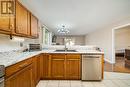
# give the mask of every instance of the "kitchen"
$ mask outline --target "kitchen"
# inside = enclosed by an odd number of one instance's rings
[[[103,4],[107,5],[107,0],[98,2],[102,2],[97,4],[93,4],[98,1],[92,1],[88,2],[88,4],[86,0],[73,2],[71,0],[68,5],[68,1],[60,1],[55,2],[47,1],[40,1],[32,0],[32,2],[23,0],[1,0],[1,5],[0,10],[1,8],[0,21],[0,87],[55,87],[53,86],[60,87],[109,87],[110,85],[113,87],[129,87],[130,75],[129,73],[125,73],[111,72],[105,71],[106,67],[104,67],[106,61],[111,63],[111,66],[114,62],[111,55],[109,55],[111,50],[107,49],[106,46],[109,47],[109,42],[104,43],[106,39],[104,41],[103,37],[107,38],[103,33],[97,36],[93,33],[95,30],[97,35],[99,30],[100,29],[94,30],[94,29],[105,26],[109,25],[107,17],[108,15],[104,13],[101,22],[94,21],[95,17],[94,12],[97,12],[96,19],[97,21],[99,17],[98,16],[100,15],[95,9],[97,10],[101,9],[104,11],[108,8],[103,9],[101,7],[108,7]],[[112,15],[118,14],[119,8],[116,7],[120,6],[125,15],[119,15],[118,17],[126,17],[130,12],[125,10],[129,8],[130,2],[126,0],[127,1],[122,1],[116,2],[110,1],[108,5],[112,4],[113,7],[115,7],[115,14]],[[88,19],[90,18],[83,14],[89,9],[86,9],[92,5],[99,8],[94,9],[90,11],[93,19]],[[87,17],[87,20],[83,20],[82,16]],[[77,12],[72,10],[76,7]],[[125,24],[129,24],[129,17],[128,20]],[[121,22],[119,26],[124,25]],[[92,38],[91,34],[95,39],[90,39]],[[93,22],[92,27],[90,22]],[[67,12],[72,13],[68,15]],[[107,30],[103,29],[108,33]],[[57,2],[62,2],[58,4]],[[88,7],[83,7],[87,5]],[[108,29],[110,30],[114,28]],[[109,21],[112,22],[113,20]]]

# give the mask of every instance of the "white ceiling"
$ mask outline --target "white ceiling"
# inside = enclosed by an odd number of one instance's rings
[[[70,30],[70,34],[73,35],[83,35],[93,31],[97,29],[101,29],[109,26],[113,23],[130,16],[130,0],[20,0],[23,4],[35,14],[48,28],[54,32],[57,33],[57,29],[58,27],[63,25],[67,26]]]

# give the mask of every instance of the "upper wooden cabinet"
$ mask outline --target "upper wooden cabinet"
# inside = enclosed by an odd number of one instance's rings
[[[29,36],[30,34],[30,28],[28,28],[29,24],[28,23],[29,20],[28,19],[29,15],[28,17],[29,14],[27,10],[18,2],[16,2],[16,31],[15,29],[16,34],[27,35]]]
[[[6,32],[11,31],[9,24],[10,24],[10,20],[9,22],[10,18],[8,17],[4,17],[0,16],[0,30],[6,31],[8,31]]]
[[[4,6],[5,4],[5,2],[3,6],[2,3],[3,2],[0,2],[0,10],[1,8],[0,12],[1,10],[0,15],[0,33],[5,33],[10,34],[11,32],[11,30],[13,26],[12,24],[14,23],[11,23],[13,18],[14,21],[14,16],[15,15],[11,14],[5,12],[9,10],[5,7],[7,6]],[[3,14],[2,12],[2,8],[4,12]]]
[[[0,32],[2,33],[11,34],[11,32],[14,28],[14,18],[16,18],[12,15],[7,15],[3,16],[5,15],[0,15]]]
[[[16,0],[15,13],[14,15],[10,15],[2,16],[0,14],[0,33],[10,34],[18,36],[33,38],[37,38],[38,36],[38,19],[29,11],[17,0]]]
[[[37,18],[33,15],[31,13],[31,36],[36,37],[38,37],[38,22]]]

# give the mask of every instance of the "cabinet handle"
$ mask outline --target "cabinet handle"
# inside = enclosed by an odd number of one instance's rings
[[[79,61],[81,59],[68,59],[66,60],[75,61]]]
[[[64,59],[53,59],[51,60],[60,61],[64,61]]]
[[[10,28],[13,28],[13,24],[10,24]]]
[[[25,67],[30,64],[27,63],[24,63],[18,66],[21,68]]]

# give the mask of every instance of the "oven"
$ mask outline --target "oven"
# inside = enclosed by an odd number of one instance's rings
[[[4,81],[5,69],[6,68],[2,65],[0,65],[0,87],[4,87],[4,83],[5,85]]]

